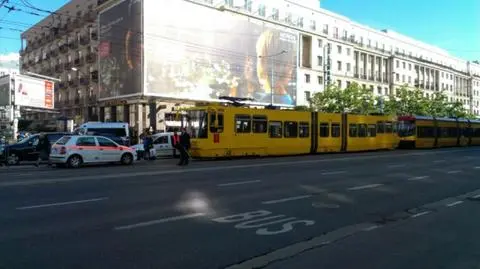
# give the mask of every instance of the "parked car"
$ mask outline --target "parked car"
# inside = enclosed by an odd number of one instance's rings
[[[39,134],[35,134],[29,136],[18,142],[13,144],[3,145],[3,154],[5,158],[9,165],[14,165],[18,164],[23,161],[36,161],[38,158],[38,151],[36,150],[39,140]],[[49,133],[45,133],[45,134],[50,142],[50,144],[54,144],[56,141],[64,136],[70,134],[63,132],[53,132]]]
[[[165,132],[163,133],[159,133],[152,135],[153,141],[153,145],[156,152],[156,157],[168,157],[170,156],[175,158],[179,154],[173,146],[173,132]],[[132,149],[136,150],[137,156],[141,158],[145,154],[143,143],[131,146]]]
[[[52,150],[50,156],[50,160],[53,164],[66,165],[72,168],[77,168],[84,164],[114,163],[118,162],[125,165],[131,165],[137,157],[136,151],[126,146],[119,145],[110,139],[102,136],[78,135],[72,135],[70,136],[65,136],[60,139],[52,146]]]

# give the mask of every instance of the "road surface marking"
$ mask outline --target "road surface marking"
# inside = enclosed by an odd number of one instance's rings
[[[409,181],[413,181],[426,179],[430,177],[428,176],[416,176],[418,177],[413,177],[408,179]]]
[[[205,213],[194,213],[190,214],[184,215],[179,216],[171,217],[155,220],[128,225],[115,227],[114,230],[126,230],[143,227],[164,223],[175,221],[182,220],[199,217],[206,215]]]
[[[347,173],[347,171],[333,171],[329,172],[322,172],[321,175],[334,175]]]
[[[406,164],[392,164],[387,166],[389,167],[387,168],[397,168],[406,167]]]
[[[64,202],[54,203],[37,205],[20,207],[16,208],[18,210],[22,210],[33,209],[49,207],[60,206],[70,205],[75,204],[79,204],[92,202],[96,202],[108,199],[108,197],[100,197],[102,198],[97,198],[85,200],[81,200]]]
[[[423,211],[425,212],[420,212],[415,214],[410,217],[412,218],[416,218],[430,213],[430,211]]]
[[[249,181],[246,181],[234,182],[219,184],[216,186],[223,187],[230,186],[241,185],[245,184],[258,183],[262,181],[260,180],[253,180]]]
[[[433,161],[433,163],[444,163],[447,161],[445,160],[437,160]]]
[[[478,167],[474,167],[474,169],[480,169],[480,166],[476,166]]]
[[[369,185],[364,185],[352,187],[347,189],[348,190],[352,191],[359,190],[363,190],[365,189],[376,188],[384,185],[382,184],[367,184]]]
[[[472,151],[472,149],[463,149],[461,150],[435,151],[399,154],[389,155],[391,154],[382,154],[363,156],[358,156],[335,158],[295,161],[286,161],[263,163],[223,166],[191,168],[155,171],[135,172],[126,173],[126,172],[121,173],[101,175],[75,176],[69,177],[28,180],[18,180],[7,182],[0,182],[0,187],[25,186],[44,184],[53,184],[65,182],[71,182],[93,180],[115,179],[133,177],[151,176],[190,173],[209,171],[218,171],[236,169],[253,168],[260,167],[294,165],[303,164],[326,163],[342,161],[367,160],[415,156],[420,156],[436,154],[442,154]],[[159,182],[169,181],[173,181],[177,179],[158,179]]]
[[[453,202],[446,205],[448,207],[452,207],[463,203],[463,201],[455,201],[457,202]]]
[[[305,199],[312,197],[312,195],[302,195],[304,196],[299,196],[291,197],[275,200],[265,201],[261,203],[263,204],[273,204],[285,202],[298,200]]]
[[[373,225],[369,227],[368,227],[362,230],[365,231],[371,231],[381,227],[382,226],[377,225]]]
[[[463,172],[459,170],[454,170],[452,171],[448,171],[447,174],[455,174]]]
[[[480,194],[474,196],[471,198],[478,199],[480,198]]]

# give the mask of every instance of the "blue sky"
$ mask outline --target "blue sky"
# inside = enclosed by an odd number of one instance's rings
[[[480,0],[460,0],[456,1],[448,0],[321,0],[321,7],[348,17],[355,21],[368,25],[374,28],[381,29],[387,28],[422,41],[444,48],[454,55],[469,60],[480,60]],[[35,24],[41,17],[15,11],[7,13],[7,9],[0,7],[0,55],[18,51],[20,47],[19,32],[3,28],[11,28],[23,30],[27,28],[25,24]],[[45,9],[54,10],[60,7],[68,1],[64,0],[30,0],[29,2],[35,6]],[[9,0],[7,6],[14,6],[21,9],[31,11],[22,4],[20,0]]]

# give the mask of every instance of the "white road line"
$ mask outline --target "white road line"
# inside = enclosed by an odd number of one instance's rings
[[[476,166],[478,167],[474,167],[474,169],[480,169],[480,166]]]
[[[190,214],[184,215],[179,216],[171,217],[155,220],[128,225],[115,227],[114,230],[126,230],[143,227],[170,222],[175,221],[189,219],[199,217],[206,215],[205,213],[194,213]]]
[[[453,202],[446,205],[448,207],[452,207],[463,203],[463,201],[455,201],[457,202]]]
[[[364,185],[352,187],[347,189],[348,190],[352,191],[359,190],[363,190],[365,189],[376,188],[384,185],[382,184],[367,184],[369,185]]]
[[[305,199],[312,197],[312,195],[304,195],[302,196],[289,197],[285,198],[276,200],[264,201],[263,200],[262,204],[273,204],[285,202],[298,200]]]
[[[261,182],[261,180],[252,180],[250,181],[244,181],[234,182],[219,184],[216,186],[222,187],[233,186],[246,184],[257,183]]]
[[[418,177],[413,177],[408,179],[409,181],[413,181],[426,179],[430,177],[428,176],[416,176]]]
[[[92,202],[96,202],[108,199],[108,197],[100,197],[102,198],[97,198],[85,200],[70,201],[64,202],[52,203],[48,204],[44,204],[29,206],[19,207],[15,209],[19,210],[24,210],[41,208],[58,206],[62,206],[76,204],[88,203]]]
[[[410,217],[412,218],[416,218],[430,213],[430,211],[423,211],[425,212],[420,212],[415,214]]]
[[[365,231],[371,231],[381,227],[382,226],[377,225],[373,225],[369,227],[368,227],[362,230]]]
[[[320,174],[322,175],[334,175],[347,173],[347,171],[332,171],[330,172],[324,172]]]
[[[448,171],[447,174],[456,174],[461,172],[463,171],[458,170],[454,170],[452,171]]]
[[[478,199],[480,198],[480,194],[474,196],[471,198]]]

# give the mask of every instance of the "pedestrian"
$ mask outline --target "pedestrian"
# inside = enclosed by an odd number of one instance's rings
[[[180,161],[178,165],[188,165],[189,161],[189,155],[188,151],[190,148],[190,135],[187,133],[185,128],[182,128],[182,130],[179,140]]]
[[[37,168],[42,160],[47,160],[48,162],[48,166],[51,166],[51,163],[49,157],[51,151],[51,147],[50,142],[48,139],[47,135],[43,133],[42,132],[39,136],[39,140],[36,149],[38,153],[38,157],[35,165]]]

